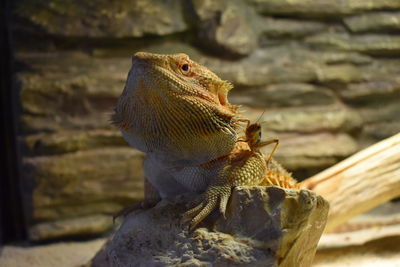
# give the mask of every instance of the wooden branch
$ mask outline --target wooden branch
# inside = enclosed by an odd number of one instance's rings
[[[306,180],[302,184],[302,188],[310,189],[322,196],[330,203],[330,210],[327,224],[326,231],[331,231],[337,226],[347,221],[353,217],[369,210],[383,203],[400,196],[400,133],[363,150],[343,161],[324,171]]]

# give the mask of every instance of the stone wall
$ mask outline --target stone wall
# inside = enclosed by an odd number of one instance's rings
[[[74,0],[21,0],[16,3],[14,28],[15,48],[20,95],[20,134],[26,207],[31,240],[41,240],[64,237],[101,234],[112,227],[111,215],[124,206],[142,198],[142,168],[143,154],[128,147],[117,130],[110,125],[109,118],[117,98],[121,92],[130,66],[130,57],[136,50],[163,53],[185,52],[236,86],[230,96],[231,102],[242,105],[251,119],[263,122],[264,138],[279,138],[281,142],[275,157],[299,177],[305,177],[334,164],[364,147],[400,131],[400,0],[345,0],[341,1],[279,0],[206,1],[162,0],[113,1],[99,0],[84,1]]]

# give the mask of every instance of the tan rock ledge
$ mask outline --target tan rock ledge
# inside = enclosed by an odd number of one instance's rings
[[[188,208],[190,202],[194,200],[194,196],[179,196],[161,201],[156,207],[146,210],[133,212],[124,221],[121,226],[97,254],[89,265],[94,266],[208,266],[274,266],[310,266],[315,254],[317,244],[324,229],[326,223],[329,205],[323,198],[308,190],[302,190],[284,189],[276,187],[263,187],[238,187],[234,189],[229,205],[226,220],[217,214],[208,219],[204,224],[192,232],[187,231],[187,226],[180,223],[181,214]]]

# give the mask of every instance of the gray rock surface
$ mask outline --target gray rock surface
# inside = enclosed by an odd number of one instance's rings
[[[270,18],[266,17],[261,19],[257,22],[260,28],[259,30],[261,33],[261,38],[266,38],[270,39],[275,38],[299,38],[326,30],[327,25],[323,23],[315,21],[301,21],[293,19],[282,19]]]
[[[54,267],[54,266],[61,267],[82,266],[91,259],[98,249],[100,249],[105,241],[104,239],[96,239],[96,240],[73,242],[60,242],[42,245],[30,246],[15,244],[4,246],[2,247],[0,255],[0,266],[8,266],[23,267],[27,266]]]
[[[400,12],[372,12],[374,13],[368,13],[344,18],[344,22],[349,29],[353,32],[371,32],[394,31],[400,31]]]
[[[350,232],[343,231],[338,233],[324,234],[321,236],[315,258],[311,266],[316,267],[343,267],[343,265],[354,266],[369,266],[373,265],[385,267],[392,267],[400,264],[400,252],[397,245],[399,241],[400,225],[396,219],[400,214],[400,204],[395,202],[390,202],[372,211],[354,218],[347,224],[343,226]],[[97,240],[73,242],[60,242],[41,245],[27,246],[16,244],[3,246],[0,255],[0,266],[16,266],[20,267],[29,266],[52,267],[56,266],[61,267],[81,266],[88,262],[92,258],[105,242],[105,239],[95,239]],[[382,222],[387,224],[377,228],[375,225]],[[360,226],[368,228],[359,229]]]
[[[292,134],[285,134],[273,136],[266,134],[265,135],[269,137],[279,138],[282,145],[279,146],[275,154],[275,157],[282,165],[291,170],[305,169],[321,169],[326,168],[355,153],[359,148],[358,144],[353,138],[346,134],[339,134],[323,133],[319,133],[306,135]]]
[[[328,105],[336,102],[337,100],[332,91],[326,88],[314,86],[309,84],[299,83],[286,83],[282,84],[275,84],[262,87],[256,87],[253,89],[248,89],[244,95],[241,91],[233,92],[230,96],[230,101],[235,104],[261,108],[268,106],[269,108],[280,107],[312,106]]]
[[[311,17],[320,18],[328,16],[340,16],[367,11],[386,9],[396,9],[400,8],[400,3],[396,0],[385,0],[381,1],[373,0],[365,0],[361,1],[357,0],[346,0],[338,1],[322,0],[318,1],[306,0],[247,0],[256,6],[259,11],[264,14],[287,15],[306,17]]]
[[[143,160],[143,154],[130,148],[110,148],[106,149],[97,149],[64,154],[50,157],[46,156],[30,158],[26,158],[24,162],[25,187],[35,183],[32,193],[26,195],[33,208],[32,221],[43,221],[88,215],[95,213],[105,213],[112,214],[125,205],[141,199],[143,195],[143,173],[141,167]],[[122,182],[124,185],[123,189],[119,186]]]
[[[352,83],[347,85],[347,87],[342,90],[338,90],[340,97],[345,101],[360,104],[364,104],[374,102],[378,100],[398,98],[400,101],[400,79],[393,80],[379,81],[374,81],[362,83]]]
[[[43,28],[47,32],[56,35],[72,37],[84,37],[88,36],[93,37],[139,37],[150,34],[159,35],[169,34],[186,30],[187,26],[184,20],[182,12],[182,6],[178,0],[170,0],[166,1],[154,0],[137,0],[132,2],[128,0],[116,1],[106,1],[102,0],[86,1],[72,0],[74,1],[63,1],[59,0],[53,1],[48,0],[32,1],[25,0],[19,2],[17,8],[17,13],[22,16]]]
[[[321,106],[302,108],[297,107],[289,108],[268,109],[260,118],[259,116],[263,110],[259,110],[259,114],[257,117],[256,109],[252,109],[249,107],[244,107],[245,113],[250,119],[254,121],[257,119],[269,130],[281,132],[298,132],[307,133],[318,132],[326,130],[331,131],[337,131],[341,130],[346,132],[361,127],[362,120],[359,114],[351,109],[338,105]]]
[[[66,153],[93,149],[97,148],[127,146],[126,142],[121,135],[118,130],[108,130],[94,129],[96,130],[78,131],[79,130],[71,131],[64,131],[56,133],[45,133],[30,135],[25,138],[23,142],[27,150],[27,153],[31,155],[53,155]]]
[[[198,33],[200,42],[207,44],[207,46],[219,53],[224,54],[240,56],[244,56],[250,54],[257,46],[257,42],[256,29],[252,22],[254,16],[249,8],[248,10],[241,1],[192,1],[195,12],[198,18],[197,24],[199,29]]]
[[[372,101],[367,104],[362,102],[357,108],[358,113],[360,114],[365,124],[371,123],[382,122],[397,122],[396,114],[399,114],[400,109],[400,105],[398,105],[399,101],[399,96],[395,96],[395,97],[383,99],[381,98],[377,98],[376,101]]]
[[[99,235],[111,229],[113,225],[112,216],[108,215],[100,215],[83,216],[71,219],[58,220],[47,222],[37,224],[30,228],[29,233],[29,239],[35,241],[54,239],[68,237],[73,237],[86,236],[86,237]]]
[[[309,266],[313,259],[318,241],[325,225],[328,209],[328,203],[322,198],[307,190],[292,190],[273,187],[238,187],[233,191],[227,215],[227,219],[219,218],[214,226],[215,231],[201,227],[189,233],[186,227],[180,223],[180,216],[186,209],[187,197],[180,196],[160,202],[156,207],[148,210],[135,212],[129,215],[118,230],[93,259],[91,266],[127,266],[131,265],[144,266],[207,266],[211,264],[219,266],[290,266]]]
[[[398,122],[379,122],[367,125],[363,128],[363,133],[367,136],[372,138],[372,142],[376,142],[376,140],[379,140],[387,138],[394,135],[398,133],[400,128],[400,123]]]
[[[222,77],[234,83],[235,85],[248,88],[269,84],[284,83],[304,83],[308,82],[321,83],[341,82],[344,83],[361,81],[365,79],[363,73],[365,68],[364,64],[368,63],[368,58],[364,57],[356,56],[352,53],[322,52],[316,52],[306,48],[291,44],[257,49],[248,57],[238,61],[228,61],[211,58],[204,58],[202,62]],[[357,67],[353,65],[362,65]],[[317,34],[316,37],[321,35]]]
[[[400,37],[395,35],[373,34],[368,34],[356,36],[352,36],[346,33],[324,33],[313,36],[307,38],[306,42],[314,46],[329,48],[334,48],[339,50],[348,51],[354,51],[374,55],[399,55],[400,49]]]

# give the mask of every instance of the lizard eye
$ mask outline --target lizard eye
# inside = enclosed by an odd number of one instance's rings
[[[185,63],[180,66],[181,72],[185,75],[189,74],[190,70],[190,65],[186,63]]]

